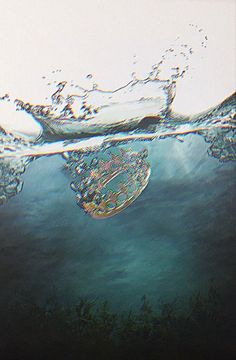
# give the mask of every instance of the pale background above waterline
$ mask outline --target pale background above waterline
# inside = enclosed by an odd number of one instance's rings
[[[134,68],[132,55],[136,54],[138,70],[142,73],[148,72],[153,64],[158,62],[164,50],[170,46],[178,35],[188,42],[196,43],[196,33],[191,32],[188,24],[193,23],[203,28],[209,40],[208,47],[194,57],[192,63],[192,69],[186,77],[178,83],[177,94],[174,106],[176,111],[188,113],[202,110],[219,102],[235,90],[236,72],[236,39],[235,24],[236,2],[231,0],[219,1],[201,1],[115,0],[67,0],[20,0],[0,0],[0,43],[1,47],[0,66],[0,95],[6,92],[26,100],[41,101],[45,98],[45,90],[41,76],[50,74],[54,69],[60,68],[63,70],[58,80],[74,80],[82,84],[87,73],[93,73],[96,81],[101,87],[114,88],[127,82]]]

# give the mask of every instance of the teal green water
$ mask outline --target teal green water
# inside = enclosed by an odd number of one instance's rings
[[[140,304],[140,299],[145,293],[155,305],[161,299],[170,300],[178,296],[188,295],[197,290],[206,288],[212,280],[227,294],[233,291],[236,269],[235,221],[236,199],[236,166],[234,162],[221,163],[216,159],[207,155],[208,144],[198,135],[188,135],[181,144],[174,139],[145,143],[149,150],[149,156],[152,172],[149,185],[135,202],[121,213],[112,218],[104,220],[94,220],[77,206],[74,200],[74,195],[69,186],[70,180],[69,175],[63,170],[64,160],[59,156],[41,158],[31,164],[24,176],[24,190],[0,208],[0,299],[2,303],[12,301],[19,297],[30,296],[40,303],[52,296],[62,302],[73,303],[81,296],[101,300],[109,300],[115,309],[124,309],[131,306],[135,307]]]

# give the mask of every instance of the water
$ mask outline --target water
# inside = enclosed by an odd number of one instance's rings
[[[4,203],[11,197],[22,189],[22,181],[18,176],[25,171],[25,166],[34,159],[44,155],[62,154],[67,163],[68,168],[74,178],[79,177],[76,181],[88,191],[92,191],[91,187],[86,185],[81,176],[86,177],[86,181],[93,184],[93,189],[97,188],[101,189],[94,195],[104,200],[108,206],[108,198],[101,195],[101,190],[106,186],[98,183],[102,177],[107,184],[109,177],[116,177],[125,172],[133,178],[129,169],[135,168],[142,177],[144,162],[141,155],[145,152],[135,153],[131,150],[120,152],[119,146],[139,141],[158,140],[174,138],[182,142],[187,135],[195,133],[201,135],[209,145],[208,154],[219,159],[222,162],[235,161],[235,93],[217,106],[200,114],[189,116],[176,115],[170,110],[175,94],[176,78],[183,75],[172,75],[170,80],[159,80],[159,65],[154,67],[154,69],[145,80],[133,80],[126,85],[113,91],[106,91],[95,88],[91,90],[83,90],[83,95],[75,95],[63,96],[62,92],[66,86],[66,82],[58,83],[56,92],[51,95],[51,105],[32,105],[16,99],[16,111],[27,111],[42,127],[42,132],[38,138],[27,141],[18,135],[1,130],[1,147],[0,157],[2,165],[2,182],[0,198],[1,203]],[[141,184],[129,193],[136,198],[136,193],[140,194],[146,185]],[[106,160],[101,159],[109,153],[117,158]],[[74,184],[74,189],[77,193],[77,197],[84,194],[78,194],[78,186]],[[88,156],[92,157],[89,163],[84,160]],[[115,174],[115,167],[121,169]],[[108,167],[104,173],[104,163]],[[87,166],[83,173],[81,167]],[[90,199],[89,203],[94,205],[94,201]],[[9,97],[3,97],[4,101],[6,98],[9,102]],[[99,171],[96,176],[92,173]],[[148,170],[146,177],[150,175]],[[125,169],[121,170],[125,164]]]
[[[195,290],[206,288],[213,279],[228,294],[232,286],[235,272],[235,169],[236,152],[235,133],[235,93],[222,101],[219,105],[200,114],[185,116],[173,113],[171,109],[178,79],[183,77],[189,66],[188,58],[193,52],[191,47],[181,44],[177,53],[185,59],[181,66],[169,66],[168,61],[175,57],[176,49],[168,49],[159,63],[155,64],[146,78],[140,79],[133,73],[133,79],[119,89],[103,90],[96,85],[92,73],[86,76],[92,87],[86,89],[73,83],[73,94],[67,81],[58,81],[52,92],[50,101],[43,105],[35,105],[20,99],[11,99],[10,95],[3,96],[0,107],[7,103],[17,111],[30,115],[39,124],[41,131],[39,135],[28,138],[24,134],[24,129],[20,132],[1,130],[0,139],[0,171],[1,175],[0,192],[0,234],[1,298],[1,302],[8,302],[25,292],[40,302],[53,295],[63,302],[73,303],[79,296],[109,300],[115,309],[124,309],[131,305],[137,306],[142,295],[146,294],[156,304],[160,298],[169,299],[190,294]],[[167,75],[161,68],[167,63]]]

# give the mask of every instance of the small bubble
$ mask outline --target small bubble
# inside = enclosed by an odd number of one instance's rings
[[[77,187],[75,183],[73,182],[71,182],[70,186],[72,190],[76,192],[78,188]]]
[[[88,79],[92,79],[93,77],[93,75],[91,74],[89,74],[85,77]]]
[[[82,197],[81,193],[77,193],[76,196],[77,203],[78,202],[80,202],[82,198]]]
[[[96,157],[92,159],[90,165],[91,166],[96,166],[98,163],[98,158]]]

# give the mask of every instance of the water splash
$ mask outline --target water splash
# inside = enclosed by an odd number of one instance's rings
[[[31,104],[20,99],[16,99],[17,110],[21,110],[25,111],[31,115],[43,126],[44,130],[43,137],[65,138],[72,137],[77,138],[84,134],[101,134],[108,133],[119,127],[125,128],[130,130],[135,129],[137,125],[144,117],[151,116],[165,117],[169,110],[175,96],[176,87],[176,83],[179,79],[184,77],[186,73],[191,67],[191,58],[196,50],[188,44],[181,41],[180,37],[177,37],[174,42],[169,48],[165,50],[160,60],[153,66],[146,76],[138,77],[135,70],[131,75],[132,79],[118,89],[110,90],[101,89],[95,81],[94,75],[91,73],[86,75],[87,83],[86,88],[78,84],[73,80],[69,81],[64,80],[59,82],[55,80],[61,70],[57,69],[52,71],[53,78],[44,76],[45,80],[52,89],[52,94],[50,98],[50,102],[46,105],[37,105]],[[203,30],[196,25],[190,24],[200,36],[199,41],[201,47],[206,47],[207,40]]]
[[[161,140],[171,137],[181,141],[189,134],[197,134],[202,136],[209,145],[208,154],[223,162],[236,160],[235,121],[235,109],[236,95],[234,94],[212,109],[193,116],[183,116],[172,112],[171,107],[176,91],[176,83],[189,69],[189,59],[194,52],[191,46],[181,43],[177,37],[174,47],[167,49],[158,63],[153,66],[146,78],[138,79],[136,73],[132,73],[132,80],[116,90],[103,90],[95,83],[93,74],[87,74],[87,79],[92,85],[86,89],[72,81],[53,82],[54,87],[49,104],[35,105],[20,99],[11,100],[9,94],[4,95],[0,100],[14,103],[17,111],[23,111],[31,115],[44,128],[41,137],[31,142],[6,132],[2,129],[0,133],[0,166],[1,172],[0,195],[0,204],[4,203],[12,196],[21,191],[23,184],[20,176],[32,159],[42,156],[61,153],[66,161],[66,166],[73,179],[71,186],[76,195],[78,205],[95,218],[101,218],[111,216],[118,213],[132,203],[141,193],[147,185],[150,173],[150,169],[142,154],[148,155],[146,151],[135,153],[131,151],[123,152],[119,150],[119,146],[135,141],[142,141]],[[107,189],[107,184],[119,175],[120,181],[115,190]],[[202,29],[197,27],[197,31],[205,37],[200,46],[206,47],[207,38]],[[58,69],[53,71],[53,75],[58,75],[62,71]],[[95,172],[100,174],[98,180],[94,176]],[[70,92],[71,87],[75,92]]]
[[[78,138],[87,135],[91,135],[106,134],[118,129],[135,129],[140,121],[147,116],[159,116],[163,118],[169,110],[170,105],[173,101],[175,90],[175,84],[168,81],[162,81],[158,79],[151,79],[149,76],[147,79],[131,81],[122,87],[113,91],[107,91],[96,88],[89,90],[84,90],[80,93],[64,96],[63,91],[68,83],[60,82],[57,86],[57,90],[51,95],[51,104],[46,106],[38,105],[32,105],[21,100],[16,100],[17,110],[23,110],[32,115],[42,126],[44,130],[43,139],[46,140],[50,138],[55,140],[62,138]]]
[[[110,197],[106,197],[103,193],[106,188],[106,180],[98,190],[91,193],[91,173],[107,166],[113,167],[112,161],[105,158],[107,151],[120,151],[119,146],[135,141],[144,141],[161,140],[171,137],[183,141],[185,136],[195,133],[202,136],[209,145],[208,154],[222,162],[236,161],[236,118],[235,114],[236,96],[235,93],[218,106],[201,114],[187,117],[172,113],[171,110],[164,115],[160,116],[144,117],[137,125],[135,129],[130,130],[125,127],[113,129],[103,134],[98,133],[82,138],[79,131],[77,139],[72,139],[48,141],[29,143],[2,131],[0,156],[1,178],[1,203],[22,190],[22,181],[20,177],[31,160],[41,156],[61,153],[66,161],[67,167],[73,179],[71,187],[75,192],[78,205],[95,218],[104,218],[118,213],[133,202],[146,186],[149,177],[147,167],[145,176],[145,166],[137,161],[135,164],[135,175],[143,181],[136,181],[136,187],[130,195],[118,203],[111,205]],[[132,172],[134,168],[132,161],[132,150],[126,154],[127,161],[122,162],[122,155],[118,156],[120,160],[120,167],[126,166],[125,174],[118,187],[112,194],[119,192],[120,187],[127,183],[127,178]],[[108,171],[105,178],[113,174]],[[100,202],[94,201],[100,196]],[[136,154],[137,160],[141,155]],[[105,207],[101,208],[101,201]],[[62,123],[60,130],[64,128]],[[136,106],[135,102],[132,106]]]

